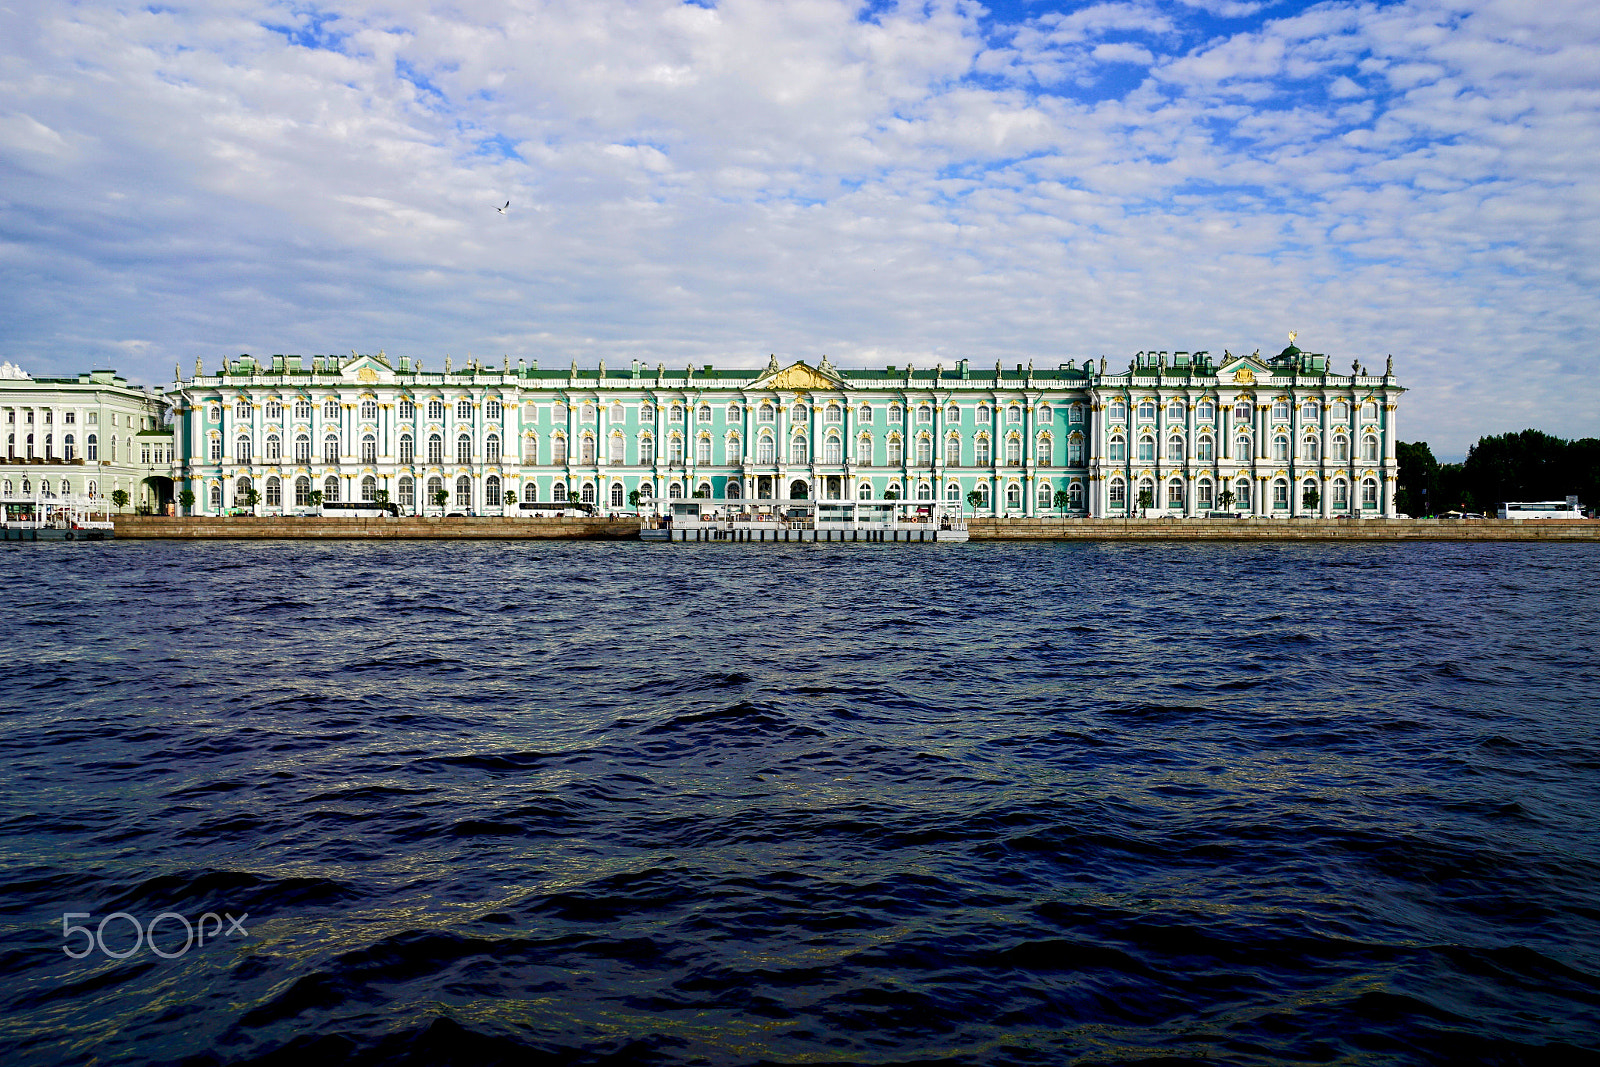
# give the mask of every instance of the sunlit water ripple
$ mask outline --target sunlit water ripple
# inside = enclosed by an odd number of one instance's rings
[[[134,543],[7,546],[0,719],[0,928],[4,934],[0,1049],[7,1063],[373,1063],[888,1064],[1568,1062],[1600,1055],[1600,744],[1594,700],[1600,617],[1595,546],[1054,544],[710,546],[538,543]],[[128,916],[246,914],[245,929],[187,949],[175,919],[127,959],[66,957],[62,915]],[[111,952],[135,944],[121,918],[103,930]]]

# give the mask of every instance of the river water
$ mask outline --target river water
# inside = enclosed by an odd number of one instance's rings
[[[0,702],[0,1049],[5,1063],[960,1064],[1567,1062],[1600,1054],[1600,713],[1596,709],[1600,548],[1583,544],[1295,544],[644,545],[627,543],[127,543],[6,546]]]

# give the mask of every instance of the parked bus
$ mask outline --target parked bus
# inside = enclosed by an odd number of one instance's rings
[[[1575,501],[1549,501],[1547,502],[1506,502],[1499,506],[1498,517],[1502,519],[1583,519],[1584,515],[1579,504]]]
[[[378,518],[383,516],[398,517],[399,513],[398,505],[394,503],[379,503],[375,501],[339,501],[321,503],[320,514],[325,517]]]
[[[519,504],[521,517],[587,517],[595,515],[596,509],[594,505],[586,503],[577,498],[562,501],[523,502]]]

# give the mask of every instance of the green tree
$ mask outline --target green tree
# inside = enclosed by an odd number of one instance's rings
[[[885,492],[884,496],[884,500],[889,501],[894,501],[899,499],[899,493],[892,489]]]
[[[239,494],[238,500],[243,506],[254,509],[260,501],[260,493],[252,487]]]
[[[1065,489],[1057,489],[1054,495],[1054,504],[1058,512],[1063,512],[1069,506],[1071,499],[1070,493]]]
[[[515,492],[511,491],[505,491],[503,501],[505,507],[514,507],[517,503],[517,497]]]
[[[1302,506],[1304,510],[1314,513],[1320,504],[1320,492],[1314,484],[1305,488],[1302,495]]]
[[[1427,442],[1397,442],[1396,453],[1398,464],[1398,487],[1396,504],[1398,512],[1416,517],[1434,514],[1440,502],[1440,467]]]
[[[692,495],[692,498],[697,499],[705,499],[710,497],[710,491],[703,487],[702,488],[696,489]]]
[[[309,494],[310,505],[314,508],[320,508],[323,502],[324,496],[323,490],[319,489],[313,489]]]
[[[975,510],[981,507],[984,499],[983,493],[975,489],[968,492],[966,499],[968,504]]]
[[[637,510],[640,506],[643,497],[639,489],[635,489],[629,492],[628,497],[629,505]]]
[[[449,500],[449,492],[442,488],[432,492],[432,501],[434,505],[442,509],[446,506]]]
[[[196,494],[191,490],[185,489],[178,492],[178,502],[183,507],[185,514],[189,514],[196,501]]]
[[[1224,511],[1228,511],[1232,510],[1237,498],[1231,488],[1224,484],[1223,488],[1217,493],[1217,501],[1218,509]]]
[[[1152,489],[1148,487],[1141,487],[1138,493],[1137,500],[1137,505],[1141,512],[1149,509],[1154,506],[1154,495]]]
[[[121,489],[116,489],[110,494],[112,502],[120,512],[128,503],[130,498],[128,492]]]
[[[380,505],[388,505],[390,498],[390,492],[386,489],[377,489],[374,494],[374,502]]]

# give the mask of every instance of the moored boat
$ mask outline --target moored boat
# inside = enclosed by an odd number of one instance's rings
[[[103,502],[79,496],[39,497],[30,498],[10,497],[0,500],[0,541],[56,541],[105,540],[114,538],[114,524],[109,521],[91,519],[92,511],[103,507]]]

